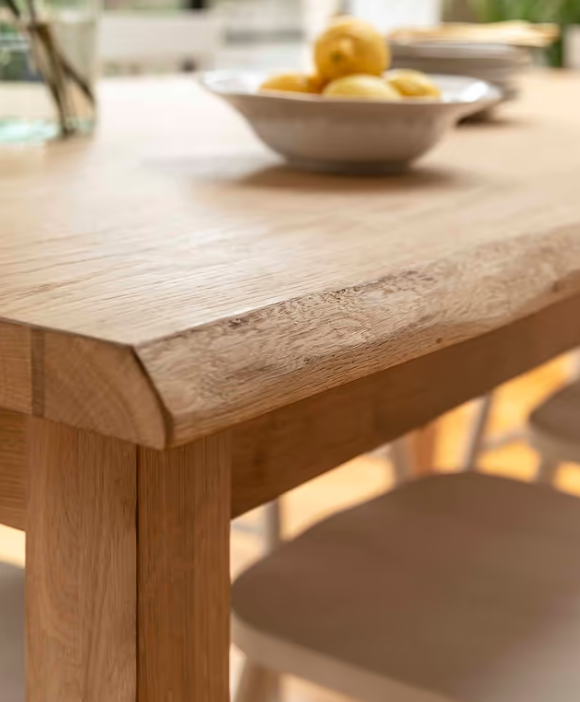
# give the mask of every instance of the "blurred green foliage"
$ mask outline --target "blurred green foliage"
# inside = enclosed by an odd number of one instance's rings
[[[479,20],[485,22],[495,22],[509,20],[525,20],[535,23],[554,22],[562,28],[562,38],[546,51],[549,65],[563,66],[564,48],[563,44],[566,27],[572,24],[580,24],[580,0],[467,0]]]

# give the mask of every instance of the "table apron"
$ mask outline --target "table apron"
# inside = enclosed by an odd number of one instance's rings
[[[284,407],[232,428],[232,517],[238,516],[357,456],[423,425],[444,413],[543,363],[560,354],[580,345],[580,296],[575,296],[502,328]],[[25,529],[26,503],[26,415],[0,409],[0,522],[19,529]]]

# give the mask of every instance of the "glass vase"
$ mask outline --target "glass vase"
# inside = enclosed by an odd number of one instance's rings
[[[0,143],[36,142],[90,133],[95,125],[97,111],[95,92],[97,69],[97,31],[98,7],[95,0],[0,0]]]

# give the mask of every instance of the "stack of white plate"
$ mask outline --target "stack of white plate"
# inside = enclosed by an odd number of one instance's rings
[[[390,43],[393,54],[393,67],[414,69],[433,74],[442,74],[468,76],[489,82],[501,89],[505,99],[511,99],[517,96],[519,89],[519,79],[522,73],[532,62],[530,52],[525,49],[509,45],[444,42],[414,42],[412,43]]]

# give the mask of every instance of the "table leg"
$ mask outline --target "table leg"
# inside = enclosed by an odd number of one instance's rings
[[[230,454],[228,436],[214,436],[165,453],[141,448],[138,483],[139,511],[139,582],[139,702],[227,702],[229,698],[229,627],[230,617],[229,594],[229,543],[231,508],[230,487]]]
[[[28,503],[26,588],[27,650],[27,702],[228,702],[229,621],[229,451],[227,437],[211,437],[179,449],[161,452],[147,450],[119,440],[106,438],[39,419],[29,419],[28,431],[29,498]]]

